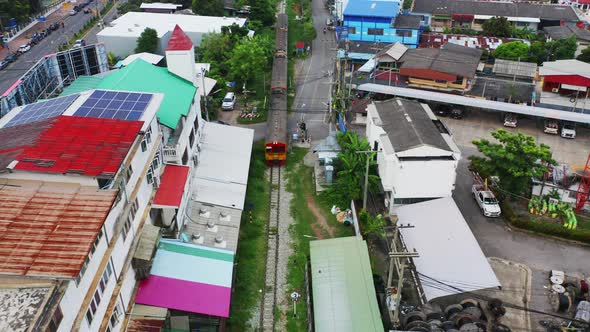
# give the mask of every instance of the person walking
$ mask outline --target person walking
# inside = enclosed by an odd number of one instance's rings
[[[62,20],[61,25],[63,29],[65,26],[64,22]]]

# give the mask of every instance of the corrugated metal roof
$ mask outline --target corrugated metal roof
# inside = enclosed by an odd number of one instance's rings
[[[376,1],[358,0],[350,0],[347,5],[344,11],[344,16],[364,16],[371,17],[394,18],[399,12],[400,7],[400,3],[396,1],[387,1],[380,0]]]
[[[540,76],[563,75],[576,75],[588,78],[590,78],[590,64],[574,59],[568,60],[560,60],[544,62],[539,68],[539,72]]]
[[[102,78],[95,76],[80,76],[75,79],[72,83],[64,89],[60,96],[65,96],[74,94],[78,94],[85,91],[94,89],[102,82]]]
[[[186,222],[183,232],[188,238],[193,243],[211,247],[221,248],[229,250],[235,253],[237,249],[242,211],[240,209],[223,207],[224,206],[214,206],[197,202],[192,202],[190,213],[190,220]]]
[[[166,164],[163,174],[161,178],[160,186],[157,191],[152,204],[157,208],[162,207],[174,207],[178,208],[181,204],[182,198],[185,191],[185,187],[187,186],[187,181],[190,169],[188,166]]]
[[[315,330],[319,332],[330,331],[362,331],[367,332],[384,330],[376,297],[367,245],[365,241],[355,237],[345,237],[333,239],[310,242],[310,252]]]
[[[525,77],[534,78],[536,75],[537,67],[536,63],[523,62],[519,61],[515,61],[500,59],[496,59],[494,64],[493,71],[494,73],[502,75],[516,75],[521,77]]]
[[[157,114],[160,123],[175,130],[181,117],[188,115],[196,90],[192,83],[168,72],[167,68],[163,68],[152,65],[141,59],[137,59],[124,68],[114,71],[109,75],[103,79],[98,88],[104,89],[132,91],[140,92],[163,93],[164,97]],[[164,14],[154,14],[157,15],[166,15]]]
[[[426,48],[412,49],[407,50],[401,59],[402,63],[400,70],[402,74],[407,69],[427,69],[453,75],[470,78],[475,77],[476,70],[482,53],[482,50],[456,45],[451,43],[447,43],[439,49],[430,49]]]
[[[472,291],[500,286],[500,283],[490,265],[468,225],[452,197],[446,197],[419,203],[401,206],[396,210],[400,224],[410,223],[413,227],[400,230],[409,251],[416,250],[420,256],[413,259],[420,277],[427,301],[440,297],[460,293],[456,288],[467,291]],[[437,283],[434,279],[452,285],[452,287]]]
[[[24,149],[34,144],[37,140],[41,133],[50,128],[55,119],[56,118],[50,118],[39,121],[0,129],[0,172],[2,171],[24,151]]]
[[[7,184],[0,187],[0,273],[15,275],[66,278],[75,278],[79,273],[82,265],[111,208],[117,194],[118,190],[98,190],[94,188],[82,187],[76,184],[46,183],[39,181],[24,181],[8,180]]]
[[[189,243],[184,243],[178,240],[162,239],[159,244],[149,277],[140,283],[136,298],[136,303],[220,317],[229,317],[229,311],[233,270],[234,254],[230,251],[196,245]]]
[[[127,121],[112,119],[105,119],[71,116],[59,116],[50,128],[40,134],[37,141],[27,148],[16,158],[19,162],[14,169],[21,170],[54,173],[69,173],[93,176],[113,177],[116,173],[138,134],[143,124],[141,121]]]

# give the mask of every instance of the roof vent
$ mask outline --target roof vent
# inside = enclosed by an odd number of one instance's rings
[[[207,210],[209,209],[204,208],[200,208],[199,211],[199,216],[207,218],[209,218],[210,214],[211,213]]]
[[[192,235],[192,243],[198,244],[202,244],[204,241],[204,237],[200,234],[202,233],[196,233]]]
[[[213,221],[209,221],[208,223],[207,221],[207,227],[209,228],[213,228],[215,227],[215,223]]]
[[[226,248],[227,244],[223,237],[218,235],[218,236],[215,237],[214,242],[214,246],[218,248]]]
[[[128,27],[128,32],[133,32],[133,29],[129,28]]]
[[[222,243],[223,243],[223,237],[220,235],[219,235],[215,237],[215,243],[219,244]]]
[[[212,220],[208,222],[207,223],[207,229],[205,229],[209,232],[217,232],[218,228],[216,224]]]
[[[229,221],[231,220],[231,216],[226,212],[220,212],[219,220],[220,219],[222,221]]]
[[[192,239],[195,240],[200,239],[202,237],[201,233],[196,233],[192,235]]]

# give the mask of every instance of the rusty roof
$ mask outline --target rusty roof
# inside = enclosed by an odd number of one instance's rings
[[[28,147],[34,145],[40,134],[50,128],[55,119],[55,117],[43,120],[1,129],[0,132],[0,171],[4,169],[19,155]]]
[[[2,180],[0,184],[0,274],[30,276],[64,278],[75,278],[79,273],[83,263],[112,206],[118,190],[100,190],[89,187],[83,187],[78,184],[52,183],[37,181]]]

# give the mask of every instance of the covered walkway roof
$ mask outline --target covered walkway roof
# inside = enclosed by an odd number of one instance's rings
[[[399,230],[409,251],[417,250],[419,256],[414,261],[427,302],[436,298],[475,290],[498,287],[500,284],[487,259],[453,199],[449,197],[419,203],[401,206],[396,211],[401,224],[411,224],[413,228],[403,228]]]
[[[566,111],[540,107],[500,102],[451,94],[432,91],[382,85],[373,83],[366,83],[358,86],[358,90],[392,95],[410,98],[440,102],[487,109],[503,112],[508,112],[525,115],[569,121],[590,124],[590,114]]]

